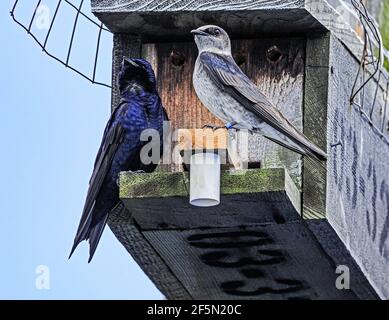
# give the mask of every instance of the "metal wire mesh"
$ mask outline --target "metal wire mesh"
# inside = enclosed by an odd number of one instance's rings
[[[31,17],[27,23],[21,21],[18,16],[18,10],[20,7],[22,2],[31,4],[30,0],[26,1],[22,1],[16,0],[10,13],[13,20],[29,34],[47,55],[59,62],[66,67],[70,69],[84,78],[95,84],[110,88],[111,88],[111,85],[97,80],[97,75],[102,35],[104,33],[111,35],[110,31],[100,22],[94,17],[90,16],[83,11],[85,6],[84,0],[80,0],[78,5],[68,0],[58,0],[51,18],[42,41],[33,31],[34,20],[36,19],[38,10],[43,4],[42,0],[38,0],[32,8]],[[76,41],[74,41],[80,22],[80,17],[93,26],[97,37],[96,38],[95,50],[90,58],[92,66],[90,74],[82,71],[72,63],[72,54],[75,50],[74,46]],[[65,58],[60,58],[58,54],[53,54],[48,48],[48,44],[52,37],[50,37],[61,13],[61,9],[64,9],[64,5],[73,10],[74,18],[70,40],[65,53]]]
[[[357,13],[361,25],[363,29],[364,44],[361,62],[355,80],[350,98],[350,104],[358,109],[363,117],[367,118],[374,131],[378,132],[382,138],[389,142],[388,138],[383,134],[389,131],[389,124],[387,119],[389,92],[389,79],[388,74],[384,68],[384,61],[386,58],[389,62],[389,53],[384,47],[378,24],[375,20],[369,13],[363,1],[351,0],[353,6]],[[377,103],[377,96],[383,82],[384,84],[382,89],[384,93],[384,104],[381,108],[379,113],[381,118],[379,123],[373,121],[373,116]],[[365,96],[368,85],[373,85],[374,95],[369,105],[366,105],[369,100]],[[359,98],[360,103],[356,102]]]

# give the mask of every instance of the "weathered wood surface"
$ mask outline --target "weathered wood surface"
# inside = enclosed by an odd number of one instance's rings
[[[233,37],[256,37],[260,35],[279,34],[287,35],[298,34],[311,34],[329,31],[343,43],[352,53],[356,58],[361,59],[363,50],[363,44],[361,40],[362,33],[353,13],[353,9],[347,8],[342,0],[330,0],[326,1],[314,0],[287,0],[283,1],[267,0],[255,1],[207,0],[193,1],[189,0],[175,1],[146,1],[108,0],[92,0],[92,11],[115,33],[123,32],[141,36],[144,40],[171,41],[173,36],[176,40],[191,39],[190,30],[204,24],[218,24],[227,30]],[[370,0],[366,2],[373,15],[378,19],[380,7],[375,0]]]
[[[300,206],[300,194],[285,169],[263,169],[259,170],[249,170],[236,174],[232,174],[228,172],[223,172],[221,178],[221,203],[218,207],[206,208],[194,207],[189,204],[188,194],[189,190],[189,173],[177,173],[157,172],[149,174],[125,172],[120,174],[120,197],[136,221],[142,229],[184,229],[189,228],[247,226],[263,223],[282,223],[286,221],[293,221],[299,218]]]
[[[127,32],[135,34],[139,34],[148,39],[168,39],[172,36],[179,38],[190,38],[190,30],[201,25],[210,24],[217,24],[230,30],[233,35],[245,35],[277,33],[283,28],[287,34],[300,33],[308,29],[323,29],[322,25],[312,18],[304,8],[304,0],[288,0],[284,1],[268,0],[227,0],[223,1],[217,0],[210,1],[206,0],[151,1],[103,0],[92,0],[92,11],[104,24],[114,32]]]
[[[327,115],[328,93],[328,81],[330,70],[329,62],[330,50],[330,35],[327,33],[309,37],[307,42],[306,55],[304,92],[304,125],[303,132],[309,139],[323,150],[327,150]],[[326,211],[326,163],[312,160],[311,158],[304,157],[303,186],[303,217],[307,219],[325,217]]]
[[[305,7],[306,9],[316,21],[320,22],[328,31],[345,45],[354,56],[358,59],[362,59],[363,47],[363,34],[362,27],[358,20],[353,8],[344,3],[345,0],[328,0],[324,1],[312,0],[305,0]],[[379,0],[368,0],[363,2],[367,4],[367,8],[374,17],[378,18],[380,6],[377,4]],[[351,0],[346,0],[349,4]]]
[[[168,266],[187,290],[193,299],[336,299],[357,299],[356,294],[351,290],[338,290],[334,284],[338,276],[335,272],[336,266],[319,245],[302,220],[280,224],[268,224],[252,227],[223,228],[202,230],[193,230],[147,231],[143,233],[150,243],[159,253]]]
[[[366,115],[355,106],[350,107],[349,101],[352,87],[359,63],[346,48],[336,38],[332,37],[330,63],[333,71],[330,76],[329,89],[328,118],[328,147],[329,151],[327,185],[327,213],[328,219],[378,293],[383,298],[389,298],[389,243],[388,239],[389,221],[389,143],[387,137],[382,136],[380,131],[374,128],[381,123],[377,117],[373,115],[373,122],[370,122]],[[370,110],[372,99],[368,97],[373,89],[368,87],[365,93],[364,111]],[[382,111],[381,107],[384,103],[382,91],[377,100],[376,112]],[[362,98],[356,101],[361,104]]]
[[[349,268],[350,280],[352,291],[362,300],[373,300],[380,299],[368,281],[355,261],[351,256],[347,248],[341,241],[334,230],[328,222],[327,219],[311,219],[305,221],[308,227],[313,233],[316,239],[327,254],[333,261],[336,266],[346,266]]]
[[[299,38],[274,38],[272,39],[265,38],[254,40],[240,40],[232,42],[233,55],[238,62],[240,61],[240,66],[244,72],[274,104],[291,123],[299,130],[303,131],[303,96],[305,49],[305,39]],[[250,162],[259,161],[262,168],[272,168],[285,167],[288,171],[298,187],[301,188],[302,160],[301,156],[264,138],[257,134],[249,135],[248,148],[248,157]]]
[[[236,40],[232,42],[232,48],[233,54],[243,70],[281,111],[298,129],[302,131],[302,116],[305,46],[305,40],[301,38],[263,38],[248,40]],[[178,42],[174,43],[143,44],[143,56],[152,61],[156,70],[159,91],[172,123],[172,130],[180,128],[200,128],[206,124],[222,124],[201,103],[197,97],[192,84],[192,77],[195,61],[197,57],[197,50],[193,42]],[[302,169],[300,156],[258,135],[259,134],[249,135],[248,150],[248,162],[260,162],[263,167],[286,167],[291,176],[298,186],[301,187],[301,173]],[[237,140],[237,134],[231,131],[230,138]]]
[[[192,76],[197,55],[197,51],[194,42],[163,43],[152,44],[143,44],[143,55],[146,59],[154,62],[153,66],[157,76],[157,85],[163,104],[167,111],[172,126],[172,130],[184,128],[200,128],[205,124],[213,124],[222,125],[201,103],[198,99],[192,85]]]
[[[156,0],[152,1],[124,0],[91,0],[92,6],[92,10],[96,12],[101,11],[103,12],[108,11],[141,12],[162,12],[167,11],[171,12],[180,11],[212,11],[226,10],[230,11],[245,10],[268,9],[290,9],[303,8],[304,4],[304,0],[280,1],[270,0],[254,0],[250,1],[242,0],[235,0],[213,1],[199,0],[195,1],[191,0],[184,0],[166,1]]]
[[[259,36],[257,34],[304,34],[329,30],[345,44],[357,57],[361,57],[363,46],[355,31],[345,20],[341,13],[335,9],[341,7],[341,0],[330,0],[331,4],[326,1],[314,0],[287,0],[283,1],[269,0],[256,0],[252,1],[240,0],[205,0],[193,1],[189,0],[173,1],[138,1],[116,0],[92,0],[92,12],[109,28],[114,32],[123,32],[141,35],[145,39],[168,39],[172,37],[190,39],[190,30],[201,25],[210,24],[217,24],[229,31],[233,37]]]
[[[144,271],[168,299],[207,299],[211,298],[242,299],[376,299],[376,294],[339,240],[330,226],[323,220],[311,220],[308,225],[317,239],[312,235],[301,221],[269,224],[248,228],[236,228],[180,231],[176,230],[140,232],[129,211],[120,207],[110,215],[109,222],[110,228],[118,239]],[[350,268],[351,280],[351,290],[335,290],[335,268],[339,265],[346,265]]]
[[[353,18],[354,14],[353,13],[353,9],[352,0],[325,0],[332,6],[342,15],[349,21]],[[365,5],[368,11],[371,15],[373,17],[378,21],[379,21],[382,5],[386,0],[362,0]]]

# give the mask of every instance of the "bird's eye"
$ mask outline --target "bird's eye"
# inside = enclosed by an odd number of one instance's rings
[[[221,32],[220,33],[220,29],[215,29],[214,34],[215,36],[219,36]]]

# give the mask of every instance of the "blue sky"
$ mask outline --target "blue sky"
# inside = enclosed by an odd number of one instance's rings
[[[0,1],[0,34],[1,38],[0,63],[1,76],[0,137],[1,152],[0,163],[0,251],[1,255],[0,274],[0,299],[161,299],[162,295],[144,274],[113,235],[107,227],[105,231],[93,261],[88,265],[88,249],[86,243],[80,246],[71,260],[67,259],[79,220],[95,156],[110,109],[110,90],[90,83],[45,55],[27,34],[11,20],[9,14],[13,1]],[[77,30],[74,49],[72,53],[73,61],[90,73],[94,52],[95,30],[87,23]],[[53,33],[50,44],[53,51],[62,56],[67,53],[66,49],[75,13],[67,7],[59,12],[59,23]],[[108,37],[103,40],[99,65],[99,80],[110,81],[112,41]],[[36,285],[36,268],[40,265],[48,266],[50,273],[50,289],[37,290]],[[36,1],[20,0],[20,16],[29,17]],[[47,0],[42,3],[47,4],[53,13],[57,0]],[[33,30],[39,37],[46,33],[36,28],[34,23]],[[89,0],[85,4],[85,12],[89,11]]]

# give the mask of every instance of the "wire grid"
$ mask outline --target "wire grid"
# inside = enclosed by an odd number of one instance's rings
[[[375,131],[385,140],[389,143],[388,137],[383,134],[389,130],[389,123],[386,117],[387,113],[389,94],[389,79],[388,74],[384,69],[384,61],[386,58],[389,62],[389,53],[384,47],[378,24],[375,20],[369,13],[365,5],[362,0],[350,0],[356,11],[363,29],[364,39],[364,44],[361,62],[357,73],[350,98],[350,104],[358,109],[363,117],[367,118],[374,131]],[[372,119],[376,105],[378,92],[383,78],[385,84],[384,89],[385,102],[383,107],[380,111],[381,119],[381,124],[374,124]],[[369,83],[373,83],[375,87],[373,100],[370,106],[365,106],[365,93],[366,87]],[[355,101],[359,94],[361,98],[359,104]],[[366,79],[367,71],[371,74]]]
[[[17,9],[20,1],[16,0],[10,13],[13,20],[29,34],[47,55],[94,84],[100,85],[111,89],[111,84],[96,81],[96,77],[102,33],[104,32],[111,33],[103,24],[96,19],[91,18],[83,12],[83,6],[85,1],[81,0],[79,6],[77,6],[70,1],[66,0],[58,0],[53,16],[43,42],[39,40],[37,36],[32,31],[32,26],[38,10],[42,4],[42,0],[38,0],[34,8],[30,21],[28,25],[23,24],[16,16],[17,14]],[[71,55],[74,43],[74,40],[80,16],[84,17],[89,22],[97,28],[98,37],[97,38],[95,54],[93,58],[93,73],[88,75],[71,65]],[[48,42],[60,9],[63,5],[67,5],[75,11],[75,17],[71,37],[66,55],[66,59],[62,59],[55,55],[49,52],[47,48]]]

